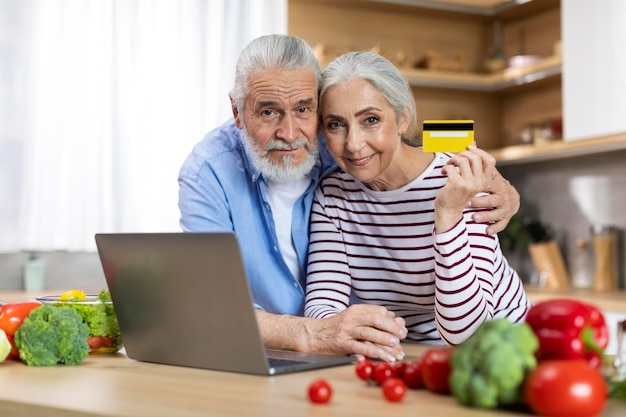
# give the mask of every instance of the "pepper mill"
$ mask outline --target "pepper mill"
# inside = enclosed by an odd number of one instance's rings
[[[592,241],[594,256],[594,262],[593,289],[597,291],[607,291],[614,290],[617,285],[617,249],[618,243],[616,230],[609,226],[599,225],[592,227]]]

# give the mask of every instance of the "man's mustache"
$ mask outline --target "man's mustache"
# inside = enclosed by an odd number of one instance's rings
[[[308,147],[308,142],[305,138],[301,138],[291,142],[287,142],[279,140],[273,140],[267,143],[265,147],[265,151],[280,150],[294,150],[305,147]]]

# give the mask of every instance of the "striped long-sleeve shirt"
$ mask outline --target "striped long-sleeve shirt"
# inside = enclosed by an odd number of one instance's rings
[[[434,199],[448,179],[440,171],[450,156],[439,152],[427,169],[416,179],[400,189],[382,192],[373,191],[340,170],[323,180],[316,193],[312,210],[305,312],[306,316],[321,318],[333,315],[347,308],[355,295],[359,302],[382,305],[406,320],[409,340],[431,343],[459,344],[472,334],[482,322],[490,318],[505,317],[513,322],[522,322],[530,305],[518,274],[508,264],[501,251],[497,237],[486,234],[486,225],[473,222],[471,216],[476,210],[467,209],[462,218],[450,231],[434,234]]]

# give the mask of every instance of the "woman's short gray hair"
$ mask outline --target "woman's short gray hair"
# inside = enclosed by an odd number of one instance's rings
[[[376,53],[362,51],[364,52],[349,52],[335,59],[323,72],[323,77],[320,92],[320,101],[331,86],[350,80],[364,80],[370,82],[385,98],[394,109],[398,119],[404,117],[405,111],[409,111],[409,126],[402,136],[402,141],[412,146],[421,146],[421,140],[418,136],[418,128],[417,115],[414,97],[410,85],[395,66],[387,59]]]
[[[287,70],[304,69],[314,70],[318,87],[321,81],[321,72],[319,64],[311,47],[303,40],[293,36],[274,34],[259,37],[250,42],[240,54],[236,67],[234,86],[229,94],[240,112],[244,109],[245,100],[248,93],[248,81],[250,76],[257,72],[269,69],[283,69]]]

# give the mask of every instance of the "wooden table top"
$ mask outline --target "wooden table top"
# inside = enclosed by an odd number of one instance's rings
[[[120,417],[141,416],[185,417],[208,416],[358,416],[362,417],[413,416],[461,417],[528,416],[527,414],[472,409],[460,406],[453,397],[433,394],[423,390],[410,390],[401,403],[390,403],[384,399],[380,388],[367,385],[356,377],[353,365],[275,376],[257,376],[154,364],[135,361],[121,353],[90,356],[81,364],[74,366],[30,367],[18,361],[8,360],[0,364],[0,415],[37,417],[110,416]],[[316,377],[324,377],[335,389],[331,403],[320,405],[309,403],[307,396],[307,387]],[[626,401],[610,400],[601,417],[622,417],[626,415]],[[411,344],[405,347],[408,360],[417,358],[428,346]]]
[[[561,297],[576,298],[594,304],[603,310],[613,312],[626,314],[626,290],[621,289],[619,290],[599,292],[587,289],[550,289],[542,288],[526,285],[525,289],[530,300],[535,303],[543,300]],[[9,302],[26,300],[35,298],[42,295],[58,295],[66,290],[45,290],[43,291],[27,293],[23,291],[6,291],[0,292],[0,301]],[[86,292],[96,294],[101,290],[96,289]]]
[[[550,299],[563,297],[570,298],[575,298],[595,305],[604,311],[622,314],[626,317],[626,291],[622,289],[611,291],[595,291],[587,289],[549,289],[526,286],[525,289],[530,300],[534,303]]]
[[[396,416],[493,417],[495,412],[461,407],[452,396],[435,395],[424,390],[409,390],[401,403],[390,403],[384,399],[380,388],[367,385],[356,377],[353,365],[269,377],[222,372],[137,362],[120,353],[90,356],[82,364],[74,366],[30,367],[18,361],[10,360],[0,363],[0,415],[38,417],[110,416],[121,417],[140,416],[173,417],[224,416],[360,416],[365,417]],[[308,402],[307,389],[310,382],[317,377],[323,377],[330,382],[335,391],[330,404],[318,405]],[[626,413],[626,401],[611,400],[603,413],[603,417],[623,417]],[[409,355],[408,360],[416,358],[427,347],[422,345],[407,345],[406,350]],[[528,414],[503,412],[499,410],[497,416],[528,416]]]

